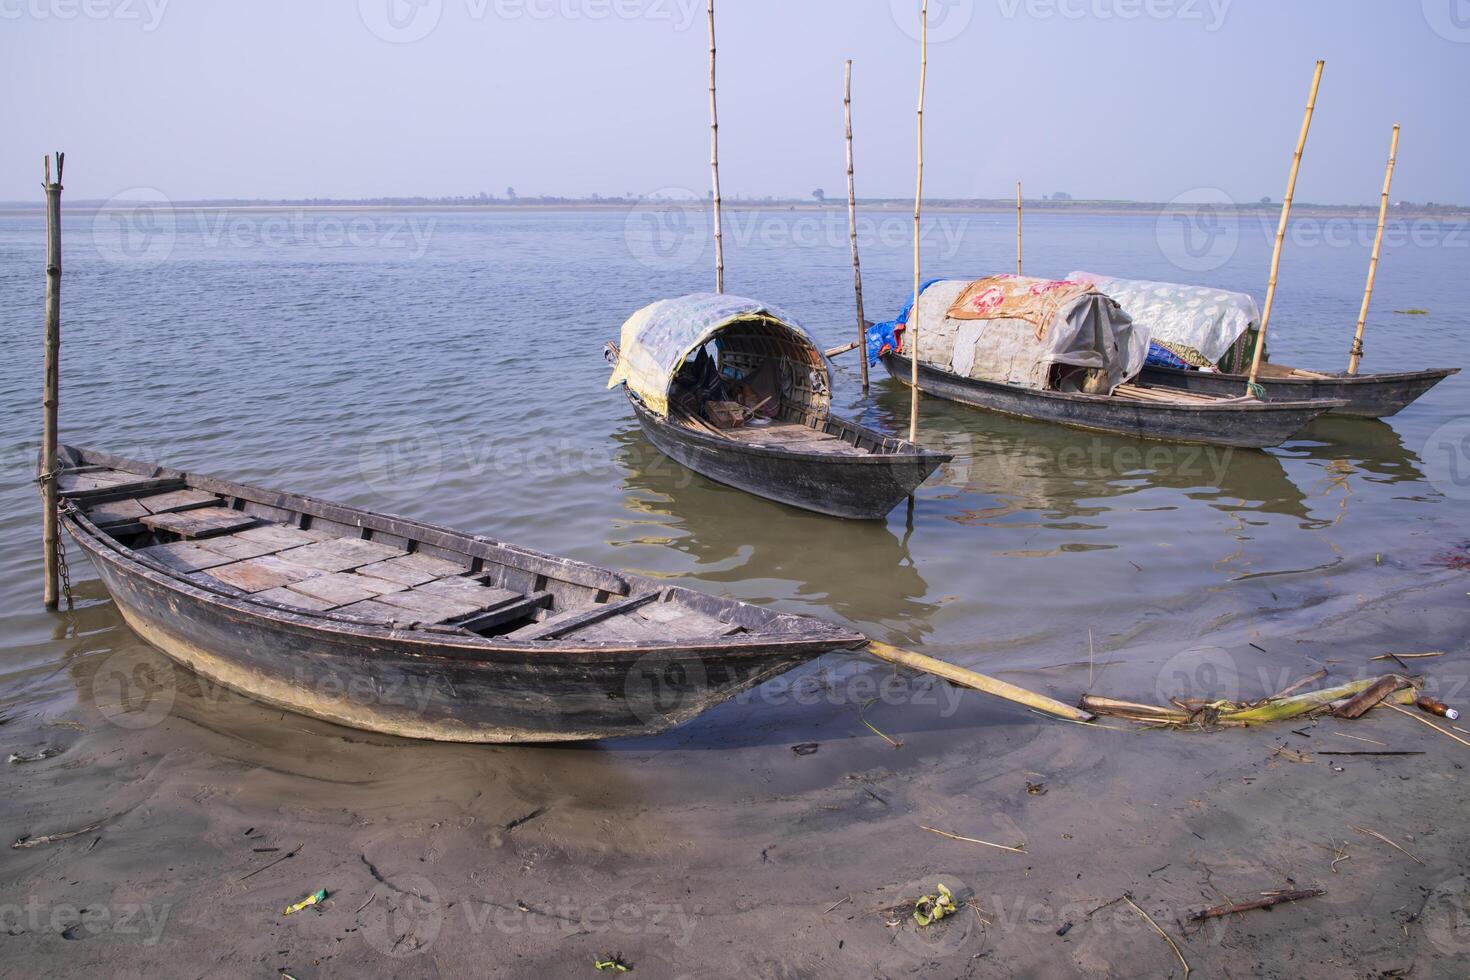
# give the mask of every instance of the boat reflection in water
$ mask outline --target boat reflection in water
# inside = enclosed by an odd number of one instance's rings
[[[829,610],[850,621],[900,630],[912,641],[928,632],[927,621],[939,604],[924,600],[930,590],[908,549],[907,541],[883,522],[832,522],[728,488],[669,461],[646,440],[635,422],[615,433],[616,458],[624,473],[625,506],[630,518],[617,529],[614,547],[655,545],[623,561],[649,575],[695,575],[701,588],[725,587],[724,594],[752,601],[783,599],[809,604],[813,613]],[[900,528],[904,510],[899,507],[891,520]]]

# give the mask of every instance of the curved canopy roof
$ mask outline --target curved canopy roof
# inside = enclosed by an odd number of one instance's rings
[[[655,302],[635,312],[622,326],[618,359],[607,387],[625,384],[651,410],[660,415],[668,414],[668,398],[675,376],[685,358],[732,325],[752,323],[777,328],[788,342],[802,349],[811,368],[828,376],[824,357],[809,335],[787,314],[776,306],[748,298],[727,294],[699,293]]]

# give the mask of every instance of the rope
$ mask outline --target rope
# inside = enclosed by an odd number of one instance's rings
[[[1364,355],[1364,348],[1360,339],[1355,338],[1350,352],[1351,356],[1361,359]]]
[[[1266,394],[1264,386],[1258,383],[1248,383],[1247,388],[1247,395],[1264,401]]]

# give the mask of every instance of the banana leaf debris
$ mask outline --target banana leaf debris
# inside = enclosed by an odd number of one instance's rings
[[[1301,679],[1274,695],[1257,701],[1195,698],[1175,699],[1167,706],[1144,704],[1089,694],[1080,699],[1081,708],[1097,715],[1108,715],[1158,727],[1210,730],[1322,715],[1356,718],[1378,704],[1416,704],[1422,680],[1395,673],[1361,679],[1297,694],[1304,687],[1326,676],[1324,670]]]

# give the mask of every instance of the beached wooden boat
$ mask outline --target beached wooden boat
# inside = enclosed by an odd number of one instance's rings
[[[659,451],[701,475],[755,495],[819,513],[855,519],[882,519],[950,457],[830,414],[830,373],[823,353],[790,317],[764,303],[723,294],[699,294],[656,303],[637,312],[623,327],[620,344],[608,344],[608,357],[615,367],[609,387],[623,384],[644,433]],[[704,406],[723,406],[717,416]]]
[[[919,387],[922,392],[983,409],[1017,417],[1148,439],[1247,448],[1264,448],[1282,444],[1311,421],[1344,402],[1323,400],[1275,402],[1240,396],[1232,397],[1206,395],[1134,382],[1118,385],[1110,395],[1028,388],[962,376],[921,362],[919,366]],[[911,360],[889,352],[881,360],[894,379],[909,383]]]
[[[1457,373],[1459,368],[1432,369],[1419,371],[1353,375],[1318,373],[1265,361],[1256,381],[1264,390],[1264,399],[1270,402],[1342,401],[1331,409],[1332,414],[1380,418],[1394,415],[1446,378]],[[1140,380],[1147,385],[1215,396],[1237,395],[1246,391],[1247,375],[1173,368],[1149,365],[1145,367]]]
[[[198,674],[266,703],[348,726],[407,737],[472,742],[542,742],[642,735],[661,731],[819,654],[863,646],[867,638],[850,630],[416,521],[154,466],[99,452],[62,447],[59,481],[63,502],[62,524],[89,557],[125,620],[143,638]]]

